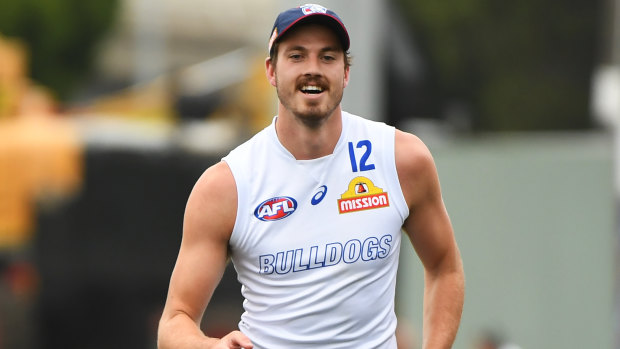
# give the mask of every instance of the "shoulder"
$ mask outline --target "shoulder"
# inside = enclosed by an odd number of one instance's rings
[[[197,192],[202,195],[206,194],[219,196],[224,194],[225,195],[229,194],[230,190],[235,190],[233,175],[228,165],[225,161],[220,161],[207,169],[200,177],[197,181],[192,193]]]
[[[229,167],[225,162],[221,161],[210,167],[205,171],[197,181],[190,195],[187,203],[184,221],[184,234],[201,234],[206,231],[214,232],[222,237],[229,237],[232,231],[236,217],[237,197],[235,180]]]
[[[433,159],[430,151],[423,141],[413,134],[396,129],[395,134],[395,143],[396,161],[401,163],[401,165],[405,167],[404,170],[423,170],[425,166],[433,165]]]
[[[397,171],[403,193],[407,202],[410,207],[423,199],[434,191],[438,185],[437,173],[433,157],[429,149],[417,136],[397,129],[395,135],[395,159]]]

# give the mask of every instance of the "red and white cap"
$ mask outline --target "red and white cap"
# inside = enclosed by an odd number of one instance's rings
[[[289,30],[299,24],[304,23],[317,23],[325,25],[331,28],[336,34],[340,40],[344,51],[348,51],[350,44],[349,36],[347,30],[339,16],[334,12],[320,5],[314,4],[308,4],[289,9],[280,13],[276,19],[273,27],[271,33],[268,46],[268,50],[270,54],[274,43],[282,37]]]

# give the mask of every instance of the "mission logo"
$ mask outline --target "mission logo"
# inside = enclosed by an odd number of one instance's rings
[[[338,202],[339,213],[346,213],[378,208],[390,206],[389,205],[388,193],[383,191],[381,188],[375,186],[371,180],[365,177],[360,176],[353,179],[349,184],[347,191],[344,192]]]

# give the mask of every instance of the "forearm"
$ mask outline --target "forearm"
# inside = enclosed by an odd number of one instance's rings
[[[448,272],[436,273],[427,272],[425,278],[424,311],[423,336],[423,349],[446,349],[451,348],[456,336],[460,322],[464,299],[464,276],[462,268],[460,266]]]
[[[218,340],[213,338],[207,338],[198,326],[187,314],[177,313],[177,314],[162,318],[159,324],[158,333],[158,349],[201,349],[210,348]]]

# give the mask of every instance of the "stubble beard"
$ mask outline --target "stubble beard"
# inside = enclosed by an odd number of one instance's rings
[[[276,75],[276,90],[280,103],[298,120],[306,126],[310,128],[317,128],[323,124],[333,113],[340,104],[343,96],[343,89],[337,95],[331,95],[331,89],[329,89],[323,93],[327,93],[327,104],[322,104],[319,102],[315,102],[310,105],[305,103],[301,105],[297,104],[293,101],[297,92],[296,88],[292,94],[288,94],[280,88],[281,85]],[[334,102],[333,104],[329,103],[332,101]]]

